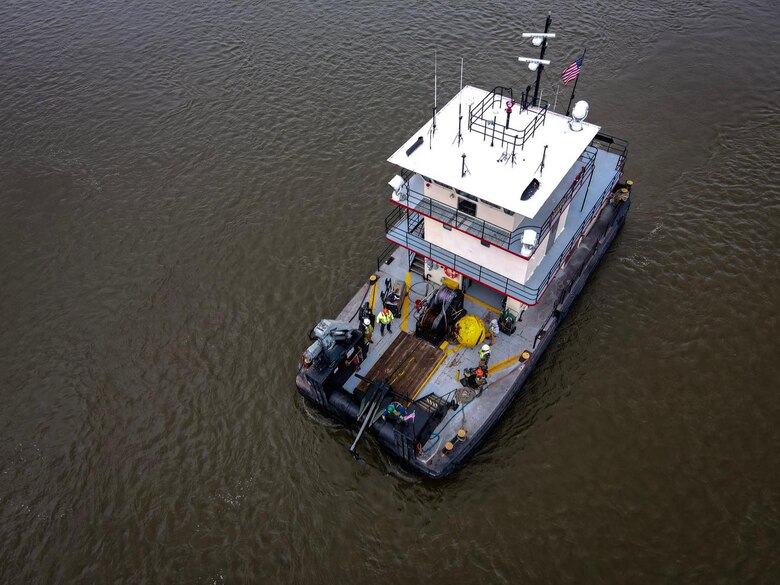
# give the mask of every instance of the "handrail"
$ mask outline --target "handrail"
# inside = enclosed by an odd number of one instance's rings
[[[591,144],[597,148],[605,151],[609,153],[617,153],[619,156],[616,166],[616,170],[622,173],[627,153],[628,142],[626,140],[599,132],[594,138]]]
[[[387,235],[388,240],[413,251],[442,265],[447,266],[466,276],[482,283],[501,292],[528,304],[535,304],[537,297],[537,291],[505,277],[431,243],[418,236],[401,229],[394,231],[392,226]],[[396,234],[402,234],[401,238]]]
[[[538,235],[535,245],[531,251],[531,255],[536,251],[554,223],[578,190],[588,179],[592,173],[595,163],[595,154],[586,149],[579,159],[585,164],[559,202],[541,226],[524,225],[511,232],[490,222],[462,212],[456,208],[431,198],[411,188],[408,177],[398,192],[405,197],[404,202],[393,200],[397,204],[473,236],[481,240],[511,252],[511,247],[521,241],[524,232],[529,229],[537,231]]]
[[[377,258],[377,270],[380,270],[382,265],[391,255],[396,248],[395,244],[388,244],[382,252]]]
[[[489,93],[475,106],[470,107],[467,127],[470,131],[475,128],[482,131],[483,136],[486,140],[490,130],[491,141],[497,140],[502,145],[510,145],[514,148],[518,146],[523,150],[524,144],[535,135],[535,130],[546,121],[546,115],[550,104],[545,100],[537,99],[535,103],[529,104],[521,102],[518,106],[521,110],[525,109],[530,111],[530,107],[540,108],[534,117],[522,130],[511,125],[511,118],[501,124],[496,115],[492,121],[484,116],[490,108],[496,107],[503,112],[502,103],[505,91],[512,100],[512,89],[499,86]],[[513,120],[519,120],[518,114]]]
[[[616,176],[606,187],[599,200],[599,204],[594,206],[579,226],[574,235],[537,286],[533,287],[519,283],[429,242],[424,239],[419,222],[411,233],[400,225],[405,219],[409,226],[409,218],[405,218],[404,208],[396,207],[385,219],[386,232],[388,240],[460,273],[497,291],[529,305],[536,304],[557,272],[596,214],[602,207],[604,202],[609,195],[618,177]],[[396,237],[400,233],[404,237]]]

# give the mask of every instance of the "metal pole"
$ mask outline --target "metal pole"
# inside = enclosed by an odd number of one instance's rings
[[[591,173],[590,176],[588,180],[588,186],[586,187],[586,191],[584,195],[583,200],[580,211],[581,213],[584,208],[585,203],[587,200],[593,176],[593,172],[591,169]]]
[[[461,60],[460,80],[459,103],[458,129],[458,133],[456,138],[457,144],[459,147],[463,139],[461,131],[462,117],[462,99],[463,77],[463,57]]]
[[[570,116],[571,107],[575,94],[577,83],[579,78],[579,74],[575,80],[575,83],[573,87],[570,99],[567,108],[566,112],[566,116]]]
[[[436,121],[437,99],[437,54],[435,49],[434,54],[434,105],[432,109],[432,126],[430,132],[430,141],[429,148],[432,149],[433,138],[435,134],[436,130]]]
[[[460,103],[459,106],[458,129],[458,135],[457,133],[456,139],[458,146],[459,146],[463,139],[462,136],[461,132],[462,116],[462,112],[461,110],[462,106]]]
[[[566,117],[570,115],[571,107],[575,94],[577,84],[579,77],[579,72],[577,76],[575,79],[575,83],[573,87],[569,103],[567,107],[566,113]],[[586,51],[586,47],[583,51],[582,60],[583,58],[583,65],[584,63],[584,58]]]
[[[534,105],[538,105],[537,100],[538,98],[540,81],[542,72],[544,68],[544,65],[540,63],[537,69],[537,73],[532,104]],[[542,43],[540,55],[539,60],[543,59],[545,52],[547,44],[547,37],[545,36]],[[552,21],[551,17],[551,13],[548,13],[544,32],[548,33]]]

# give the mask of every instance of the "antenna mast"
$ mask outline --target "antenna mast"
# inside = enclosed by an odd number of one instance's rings
[[[461,129],[462,121],[462,99],[463,77],[463,58],[461,58],[460,84],[459,101],[459,106],[458,129],[458,133],[454,142],[457,141],[457,145],[459,146],[463,140]]]
[[[550,12],[548,12],[543,39],[541,44],[540,61],[543,60],[545,51],[547,44],[547,36],[552,21]],[[541,75],[544,67],[544,63],[540,63],[537,69],[537,73],[532,104],[538,106],[538,97]]]
[[[522,38],[530,38],[533,46],[541,48],[539,59],[533,58],[518,57],[518,60],[528,64],[528,69],[537,72],[533,96],[531,96],[531,85],[527,86],[522,98],[522,111],[531,106],[538,106],[540,101],[539,88],[541,76],[544,66],[549,65],[551,61],[543,59],[549,39],[556,38],[556,33],[550,33],[549,30],[552,20],[551,13],[548,12],[545,27],[545,32],[541,33],[522,33]]]
[[[432,125],[429,132],[430,135],[429,148],[432,149],[432,140],[436,130],[436,121],[437,99],[437,54],[435,49],[434,51],[434,105],[432,109]]]

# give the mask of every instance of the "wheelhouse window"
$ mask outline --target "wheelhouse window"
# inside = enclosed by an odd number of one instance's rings
[[[476,217],[477,213],[477,207],[476,202],[470,200],[463,197],[458,197],[458,211],[474,217]]]

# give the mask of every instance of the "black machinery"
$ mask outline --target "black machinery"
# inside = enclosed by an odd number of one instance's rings
[[[443,286],[433,293],[427,301],[425,310],[417,321],[416,336],[435,345],[441,344],[450,334],[459,318],[465,315],[464,302],[464,293],[459,289],[452,289]]]

